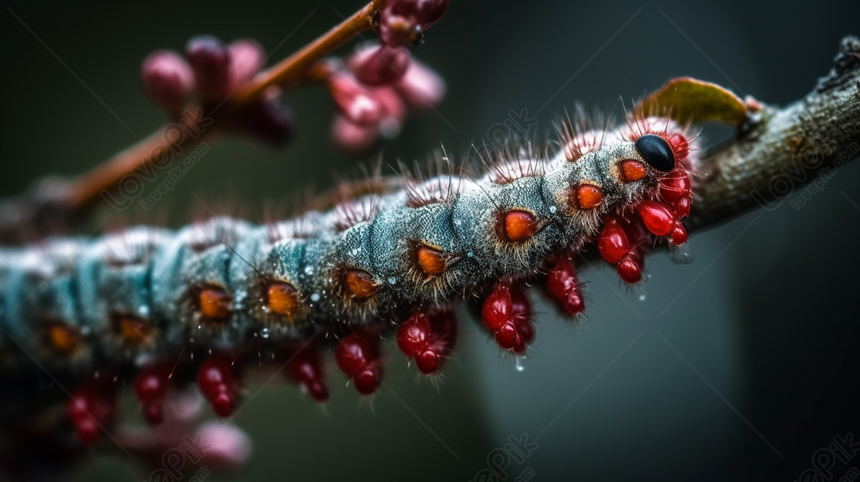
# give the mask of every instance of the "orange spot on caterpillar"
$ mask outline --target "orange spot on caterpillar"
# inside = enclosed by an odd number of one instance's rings
[[[82,337],[80,331],[76,328],[63,324],[53,324],[48,329],[48,340],[53,349],[62,354],[66,355],[70,355],[79,350],[82,345]]]
[[[201,315],[209,320],[218,321],[224,321],[232,315],[231,298],[223,289],[215,287],[208,287],[201,290],[198,294],[198,310]]]
[[[284,282],[273,282],[268,286],[267,293],[267,305],[272,312],[281,315],[288,317],[294,316],[297,310],[299,302],[297,291],[291,284]]]
[[[576,201],[578,206],[582,209],[592,209],[598,206],[602,202],[603,196],[600,188],[599,187],[587,184],[583,184],[576,189]]]
[[[149,341],[154,331],[152,326],[147,320],[129,315],[119,315],[114,318],[114,329],[116,333],[122,340],[135,345],[143,345]]]
[[[537,232],[538,226],[538,222],[533,214],[520,210],[511,210],[504,214],[501,220],[503,239],[512,242],[521,242],[530,238]]]
[[[436,249],[425,246],[422,246],[418,248],[416,255],[417,262],[422,271],[429,276],[435,276],[440,274],[447,270],[448,266],[448,261],[444,253]]]
[[[641,162],[634,160],[626,160],[621,165],[621,176],[623,182],[633,182],[641,180],[647,175],[647,171],[645,167]]]
[[[348,290],[356,299],[363,300],[371,297],[378,291],[379,286],[368,272],[358,269],[348,269],[344,276],[344,282]]]

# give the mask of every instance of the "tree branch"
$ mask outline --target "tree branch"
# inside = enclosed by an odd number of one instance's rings
[[[843,39],[833,68],[827,76],[820,79],[815,89],[804,98],[782,109],[766,106],[758,119],[752,119],[738,130],[738,138],[707,154],[699,172],[698,184],[693,188],[696,195],[688,227],[696,230],[726,221],[758,206],[772,210],[796,189],[812,181],[820,171],[823,175],[846,164],[860,153],[860,39],[850,36]],[[799,197],[790,202],[804,202]]]

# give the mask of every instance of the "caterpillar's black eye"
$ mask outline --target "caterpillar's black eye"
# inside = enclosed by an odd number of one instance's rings
[[[647,134],[640,137],[635,143],[635,147],[642,158],[655,169],[665,172],[671,171],[675,165],[675,161],[674,154],[668,142],[658,135]]]

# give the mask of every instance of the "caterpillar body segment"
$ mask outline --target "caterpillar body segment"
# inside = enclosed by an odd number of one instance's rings
[[[339,339],[334,359],[362,395],[372,394],[380,384],[383,370],[379,330],[398,323],[397,346],[426,375],[436,374],[453,349],[457,329],[451,305],[464,298],[480,299],[482,322],[502,349],[521,356],[534,338],[531,305],[519,282],[538,278],[563,312],[578,316],[586,307],[571,258],[591,242],[628,284],[641,280],[644,254],[656,243],[684,244],[687,236],[681,223],[692,202],[690,172],[695,169],[695,141],[667,118],[635,118],[616,130],[567,130],[558,153],[550,158],[537,157],[527,148],[509,150],[478,177],[444,174],[385,193],[371,190],[328,211],[312,211],[294,219],[259,225],[219,216],[174,231],[141,227],[96,239],[55,239],[33,248],[0,249],[0,327],[0,370],[14,370],[16,365],[37,361],[48,369],[70,370],[81,378],[81,399],[110,408],[116,392],[87,380],[91,373],[129,365],[140,373],[137,385],[145,419],[156,424],[163,418],[161,403],[171,383],[171,364],[183,350],[207,352],[202,361],[179,360],[174,365],[194,364],[197,384],[220,416],[228,416],[238,404],[241,354],[265,349],[295,357],[288,376],[317,401],[328,399],[316,336],[321,332]],[[82,440],[91,441],[92,420],[72,410]]]

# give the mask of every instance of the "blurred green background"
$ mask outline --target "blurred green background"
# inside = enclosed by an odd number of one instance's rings
[[[523,463],[512,461],[507,471],[512,480],[528,468],[534,480],[635,478],[673,480],[791,479],[812,466],[812,454],[840,434],[860,432],[856,290],[860,256],[853,245],[860,236],[860,165],[843,168],[799,213],[785,203],[772,211],[761,210],[690,239],[695,262],[678,266],[662,254],[651,258],[644,302],[606,269],[585,271],[589,308],[582,328],[556,318],[548,306],[539,304],[538,338],[521,373],[463,312],[460,342],[440,388],[419,380],[397,352],[390,352],[386,381],[394,393],[383,390],[369,408],[330,366],[333,397],[324,412],[282,380],[266,387],[234,421],[253,438],[253,455],[245,471],[229,476],[214,475],[208,480],[337,479],[471,480],[487,463],[488,453],[524,433],[539,446]],[[400,137],[382,146],[383,165],[421,158],[443,144],[453,156],[487,140],[493,127],[523,109],[539,121],[537,134],[550,130],[554,119],[577,102],[614,112],[674,76],[686,75],[712,81],[769,103],[785,104],[806,94],[829,69],[841,37],[860,33],[860,3],[826,0],[799,7],[775,1],[715,1],[666,3],[454,0],[445,18],[426,33],[426,43],[412,52],[446,77],[449,93],[437,112],[411,117]],[[2,197],[18,194],[41,175],[76,175],[156,129],[164,117],[143,98],[138,83],[139,62],[154,48],[182,49],[189,36],[208,32],[223,39],[256,38],[280,60],[360,7],[357,1],[245,2],[8,2],[0,15],[2,43]],[[297,139],[287,150],[273,151],[237,138],[220,142],[159,206],[162,218],[174,227],[200,208],[195,192],[215,206],[238,204],[251,220],[260,220],[264,205],[291,199],[302,189],[330,187],[333,173],[357,172],[358,162],[336,155],[327,138],[333,107],[321,87],[307,87],[285,95],[298,121]],[[123,456],[94,457],[73,480],[143,480],[147,475]],[[132,129],[132,134],[15,19],[10,8]],[[144,212],[103,213],[145,222],[154,216]],[[728,132],[707,130],[705,142],[712,145]],[[832,472],[838,478],[849,468],[838,461]],[[258,376],[248,389],[255,393],[262,383]]]

